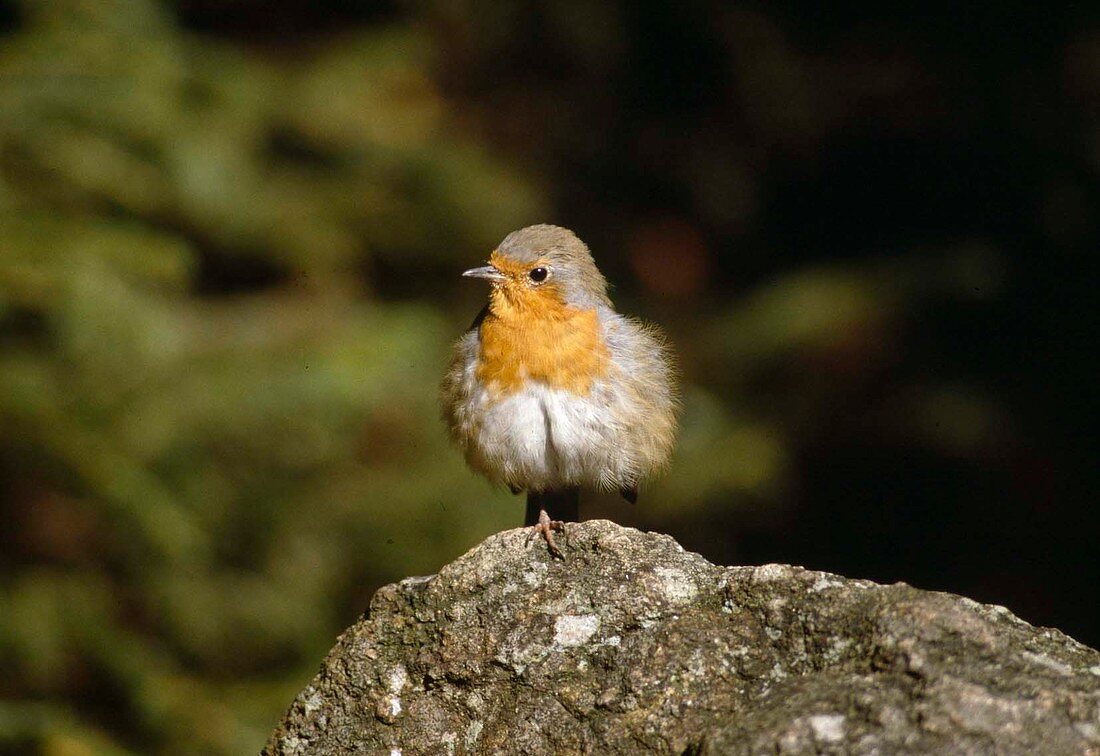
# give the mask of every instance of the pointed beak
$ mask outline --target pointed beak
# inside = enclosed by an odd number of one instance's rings
[[[468,277],[485,279],[494,282],[500,282],[505,280],[505,275],[499,270],[491,265],[485,266],[468,270],[462,273],[462,277]]]

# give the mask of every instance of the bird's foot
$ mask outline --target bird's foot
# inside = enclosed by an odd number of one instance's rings
[[[532,526],[527,538],[527,546],[535,536],[540,535],[545,539],[549,551],[552,556],[564,561],[564,555],[555,542],[554,531],[561,531],[565,544],[569,543],[564,521],[552,520],[545,509],[540,509],[538,522]]]

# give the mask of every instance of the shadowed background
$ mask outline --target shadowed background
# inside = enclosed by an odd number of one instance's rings
[[[965,10],[954,3],[922,4],[919,16],[799,3],[418,3],[96,0],[0,1],[0,752],[49,754],[255,751],[333,641],[383,582],[433,571],[491,533],[521,523],[524,502],[477,479],[447,444],[435,397],[450,346],[484,302],[484,287],[458,278],[511,229],[545,220],[573,227],[591,246],[621,309],[662,324],[677,348],[685,383],[682,438],[671,470],[632,508],[608,496],[588,498],[581,513],[669,533],[717,563],[791,562],[850,575],[959,592],[1099,644],[1094,283],[1086,274],[1100,242],[1100,24],[1095,14],[1017,2]]]

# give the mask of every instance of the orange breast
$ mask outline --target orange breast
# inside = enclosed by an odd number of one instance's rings
[[[525,302],[522,308],[513,307],[502,301],[496,302],[480,325],[480,351],[476,377],[501,394],[513,393],[522,387],[526,380],[540,380],[551,386],[584,395],[588,394],[595,380],[606,374],[609,364],[608,350],[601,337],[596,311],[572,308],[553,297],[540,297],[538,302]]]

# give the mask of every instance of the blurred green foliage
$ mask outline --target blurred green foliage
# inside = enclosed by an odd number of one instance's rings
[[[631,4],[499,3],[491,12],[468,3],[387,5],[378,10],[333,4],[147,0],[0,1],[0,751],[52,754],[255,751],[336,636],[382,582],[433,571],[495,530],[519,524],[523,505],[505,492],[491,490],[448,448],[435,399],[450,344],[479,308],[484,292],[455,281],[508,231],[535,221],[575,225],[619,289],[622,309],[657,320],[670,331],[685,373],[683,433],[670,474],[651,487],[636,511],[602,498],[585,511],[668,530],[716,560],[744,558],[743,523],[763,534],[763,560],[804,559],[823,553],[770,548],[798,526],[818,491],[833,492],[842,505],[809,522],[807,544],[840,534],[896,557],[889,512],[925,559],[867,575],[867,563],[811,563],[861,576],[914,579],[941,556],[927,532],[948,529],[924,505],[939,501],[942,513],[974,511],[975,524],[955,523],[968,552],[973,531],[1003,518],[1002,487],[980,488],[978,474],[949,484],[949,465],[981,464],[1005,481],[1038,457],[997,383],[936,342],[961,324],[988,317],[997,335],[1013,295],[1029,302],[1017,253],[1005,239],[1027,237],[1017,226],[989,234],[964,222],[931,239],[917,235],[881,244],[858,234],[887,217],[911,230],[941,222],[831,182],[808,190],[791,177],[824,164],[829,145],[855,123],[886,123],[886,131],[943,132],[955,111],[930,94],[921,59],[871,53],[853,41],[880,36],[874,24],[835,47],[785,37],[778,22],[743,6],[693,4],[690,13]],[[1050,230],[1063,252],[1089,238],[1074,182],[1050,180]],[[852,199],[850,239],[830,225]],[[808,192],[785,217],[775,198]],[[1023,364],[1004,339],[999,368]],[[911,457],[934,460],[932,474],[910,465]],[[961,338],[957,353],[991,351]]]
[[[291,62],[181,31],[167,7],[141,0],[74,2],[20,5],[21,25],[0,46],[0,434],[5,571],[0,594],[0,744],[15,751],[37,744],[48,753],[162,749],[242,753],[255,749],[339,628],[378,582],[429,570],[499,526],[509,511],[471,504],[493,496],[446,447],[434,398],[447,343],[460,329],[431,302],[382,303],[371,294],[371,261],[383,250],[414,275],[456,267],[461,253],[486,248],[500,232],[539,214],[539,195],[454,124],[429,77],[430,49],[416,32],[396,27],[348,33]]]

